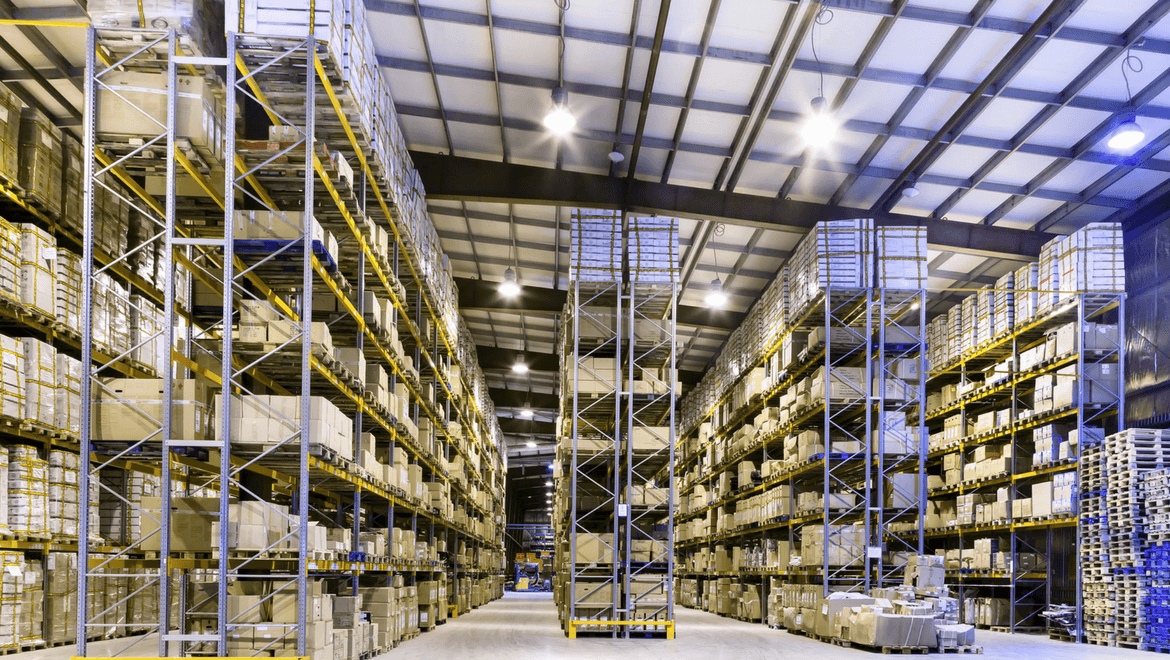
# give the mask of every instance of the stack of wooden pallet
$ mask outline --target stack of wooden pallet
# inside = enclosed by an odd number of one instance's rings
[[[1143,477],[1148,473],[1170,466],[1170,431],[1138,429],[1131,429],[1106,437],[1105,447],[1108,458],[1108,486],[1106,498],[1110,530],[1109,551],[1116,591],[1116,609],[1117,645],[1144,649],[1146,630],[1146,602],[1148,594],[1148,578],[1146,572],[1146,508],[1143,504]]]
[[[1113,574],[1108,551],[1109,529],[1106,506],[1107,468],[1103,443],[1082,447],[1082,478],[1083,498],[1081,503],[1080,548],[1083,573],[1083,626],[1087,641],[1094,644],[1113,645],[1115,641],[1115,621],[1114,612],[1116,597],[1113,581]]]

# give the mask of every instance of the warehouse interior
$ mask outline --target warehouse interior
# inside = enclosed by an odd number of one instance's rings
[[[867,652],[1123,658],[1170,648],[1170,132],[1170,3],[1163,0],[44,0],[0,0],[0,653],[28,660],[130,657],[285,657],[338,660],[465,654],[480,656],[855,657]]]

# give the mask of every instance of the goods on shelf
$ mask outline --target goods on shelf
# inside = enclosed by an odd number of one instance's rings
[[[183,41],[184,47],[192,50],[187,55],[221,56],[225,53],[224,39],[224,3],[220,0],[144,0],[140,2],[128,0],[97,0],[91,5],[87,5],[87,12],[94,26],[115,28],[146,27],[157,29],[174,28]],[[144,15],[146,24],[139,25]]]
[[[76,635],[77,611],[77,553],[51,552],[45,555],[45,590],[44,614],[46,624],[43,631],[45,641],[49,644],[75,641]]]
[[[5,86],[0,85],[0,179],[8,183],[18,182],[19,176],[18,148],[20,137],[20,120],[23,103],[15,94]]]
[[[8,527],[13,533],[42,538],[47,537],[50,532],[48,516],[48,462],[40,458],[36,448],[24,445],[9,446],[8,477]]]
[[[43,229],[31,224],[20,224],[19,228],[20,232],[20,274],[19,279],[20,301],[31,311],[52,319],[56,317],[56,268],[57,250],[55,238]]]
[[[57,353],[53,346],[32,338],[21,338],[21,345],[24,367],[24,410],[23,419],[48,428],[55,428],[56,418],[55,408],[57,381],[56,373]]]
[[[60,215],[62,208],[63,159],[62,132],[38,109],[25,107],[20,114],[19,155],[20,167],[19,183],[29,197],[37,202],[46,213],[54,218]]]
[[[0,648],[18,646],[20,642],[20,625],[23,601],[23,580],[20,569],[23,558],[21,553],[6,551],[0,553]]]
[[[80,319],[82,267],[81,258],[77,255],[67,250],[59,248],[56,253],[55,310],[55,317],[56,321],[68,328],[76,329],[81,327]],[[4,267],[0,260],[0,270]]]
[[[78,531],[80,494],[79,489],[80,480],[78,454],[53,449],[49,452],[48,469],[48,510],[50,530],[54,537],[77,537]]]

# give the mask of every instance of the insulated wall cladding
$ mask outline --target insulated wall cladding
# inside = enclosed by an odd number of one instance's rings
[[[1155,221],[1127,231],[1125,237],[1127,276],[1125,369],[1126,385],[1126,418],[1129,426],[1158,426],[1170,424],[1170,308],[1170,213],[1163,212]]]

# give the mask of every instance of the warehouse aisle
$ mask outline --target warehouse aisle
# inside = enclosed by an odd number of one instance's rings
[[[508,594],[504,597],[442,626],[380,657],[389,660],[433,660],[437,658],[464,657],[479,660],[546,660],[551,657],[569,660],[606,660],[632,657],[634,649],[641,660],[744,660],[816,657],[820,660],[856,660],[875,657],[868,652],[837,647],[768,628],[759,624],[749,624],[690,609],[679,609],[676,613],[680,636],[675,640],[620,640],[593,638],[568,640],[560,630],[551,594]],[[977,631],[977,640],[986,650],[981,659],[1028,660],[1045,657],[1072,659],[1149,658],[1149,654],[1130,650],[1056,642],[1040,636],[1012,635]]]

